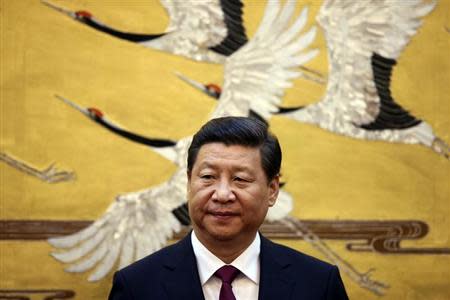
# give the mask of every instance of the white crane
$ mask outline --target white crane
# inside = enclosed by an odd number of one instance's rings
[[[290,108],[279,107],[276,113],[300,122],[314,124],[328,131],[348,136],[353,138],[412,144],[418,143],[429,147],[449,159],[450,148],[444,141],[435,135],[430,125],[414,116],[399,105],[391,96],[390,85],[392,70],[399,55],[420,26],[422,17],[426,16],[435,6],[435,2],[424,2],[420,0],[399,2],[387,0],[354,1],[348,0],[325,0],[316,19],[324,29],[328,47],[329,73],[326,93],[321,101],[307,106]],[[221,88],[214,84],[203,85],[178,73],[181,79],[214,98],[220,97]]]
[[[100,125],[124,137],[147,145],[177,165],[178,169],[169,180],[155,187],[136,192],[119,195],[102,217],[84,230],[68,236],[49,239],[50,244],[63,250],[51,254],[58,260],[71,264],[66,270],[70,272],[83,272],[96,267],[88,280],[93,281],[103,278],[113,267],[117,260],[122,267],[162,247],[175,231],[179,230],[183,218],[179,210],[186,201],[186,154],[191,136],[177,142],[151,139],[131,133],[106,118],[100,110],[92,108],[86,109],[65,98],[57,97],[78,110]],[[211,118],[230,115],[246,116],[252,108],[260,115],[268,118],[279,103],[284,90],[299,73],[293,71],[316,55],[318,50],[307,50],[315,34],[315,27],[302,35],[298,34],[304,27],[307,17],[306,9],[290,24],[296,3],[290,0],[282,7],[278,1],[269,1],[266,7],[264,17],[256,34],[247,44],[228,58],[225,63],[225,89]],[[275,206],[269,210],[268,220],[277,220],[286,216],[292,210],[292,197],[282,190]]]
[[[436,136],[429,124],[415,117],[399,105],[392,97],[390,87],[392,69],[401,53],[421,24],[421,19],[433,10],[436,2],[426,2],[421,0],[409,1],[373,0],[367,1],[325,0],[316,18],[324,30],[328,46],[329,72],[326,94],[321,101],[284,115],[297,121],[314,124],[326,130],[359,139],[378,140],[411,144],[423,144],[449,159],[449,146]]]
[[[71,11],[45,0],[40,0],[46,5],[93,29],[118,38],[139,44],[145,47],[170,53],[198,61],[223,64],[229,56],[246,44],[248,40],[243,22],[242,13],[243,4],[241,0],[212,0],[192,1],[170,0],[160,0],[168,15],[170,22],[164,33],[146,34],[125,32],[111,27],[98,20],[89,11]],[[326,83],[323,75],[316,71],[299,65],[298,67],[304,72],[300,76],[320,84]]]
[[[124,40],[140,44],[145,47],[159,50],[186,57],[194,60],[217,63],[224,63],[225,59],[241,47],[248,41],[242,19],[242,9],[243,5],[240,0],[227,1],[213,0],[192,1],[166,0],[160,0],[168,15],[170,22],[164,33],[146,34],[126,32],[108,26],[97,19],[89,11],[71,11],[47,1],[41,0],[44,4],[96,30]]]

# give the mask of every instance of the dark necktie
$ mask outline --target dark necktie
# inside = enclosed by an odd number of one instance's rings
[[[222,280],[222,287],[221,285],[219,300],[236,300],[236,299],[232,291],[232,287],[231,284],[232,282],[240,272],[238,269],[230,265],[225,265],[216,271],[214,275]]]

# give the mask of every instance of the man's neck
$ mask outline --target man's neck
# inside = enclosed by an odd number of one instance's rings
[[[250,245],[253,242],[256,235],[251,238],[247,240],[231,239],[233,240],[211,240],[202,236],[201,234],[196,233],[194,228],[194,232],[198,240],[213,254],[225,263],[229,264],[242,254]]]

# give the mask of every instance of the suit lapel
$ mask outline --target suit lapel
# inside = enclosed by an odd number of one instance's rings
[[[164,279],[164,287],[169,299],[177,300],[180,299],[193,300],[204,299],[203,293],[199,277],[195,256],[192,247],[190,233],[184,239],[179,242],[170,254],[168,254],[164,263],[165,268],[162,275]]]
[[[185,238],[178,243],[166,257],[164,263],[165,267],[161,275],[164,280],[164,288],[170,300],[186,299],[187,300],[204,300],[204,297],[199,277],[195,256],[192,247],[190,233]],[[291,263],[282,255],[278,255],[272,243],[261,235],[261,241],[260,264],[261,268],[258,300],[275,299],[291,299],[292,292],[295,284],[293,279],[290,274]]]
[[[261,235],[261,241],[260,264],[261,268],[258,300],[275,299],[291,299],[292,292],[294,287],[294,281],[289,273],[291,263],[282,256],[278,257],[273,248],[273,243]]]

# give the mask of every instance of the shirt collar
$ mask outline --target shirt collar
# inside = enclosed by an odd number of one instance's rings
[[[218,269],[226,264],[207,249],[197,238],[194,231],[192,230],[191,239],[193,250],[197,260],[197,265],[202,286],[209,280]],[[240,255],[230,264],[238,269],[247,277],[255,283],[259,285],[259,280],[260,266],[259,262],[260,244],[261,243],[259,233],[256,233],[254,240],[244,252]]]

